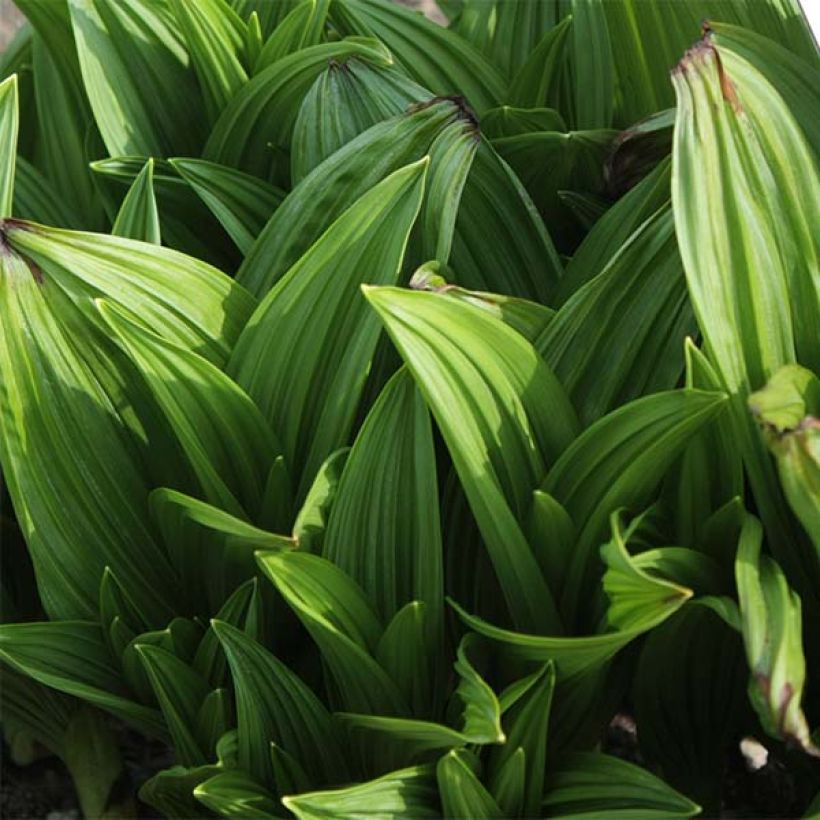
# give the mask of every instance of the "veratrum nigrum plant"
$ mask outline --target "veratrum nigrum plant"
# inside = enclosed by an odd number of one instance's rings
[[[440,0],[446,26],[383,0],[15,0],[29,21],[0,59],[0,450],[4,482],[1,648],[3,735],[17,764],[49,751],[66,762],[86,817],[136,817],[135,795],[165,817],[684,817],[731,808],[729,761],[745,736],[761,742],[790,778],[782,815],[820,810],[820,347],[820,59],[796,0]],[[639,746],[628,761],[600,750],[617,712],[635,721]],[[126,746],[136,735],[164,761],[137,783]]]

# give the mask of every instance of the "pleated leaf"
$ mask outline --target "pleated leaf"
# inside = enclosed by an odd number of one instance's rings
[[[14,192],[15,164],[19,126],[18,95],[18,84],[16,74],[0,82],[0,155],[2,159],[0,163],[0,218],[11,217]]]
[[[387,288],[368,289],[365,294],[387,329],[431,409],[446,442],[485,541],[511,613],[522,629],[559,629],[552,598],[519,523],[529,504],[530,494],[552,462],[576,435],[576,417],[559,382],[525,339],[480,308],[431,293]]]
[[[379,327],[358,291],[361,283],[392,284],[398,278],[408,234],[419,210],[427,165],[426,159],[395,172],[361,198],[339,218],[273,288],[256,311],[236,345],[227,372],[247,391],[280,437],[299,498],[303,499],[317,469],[330,453],[346,444],[379,334]]]
[[[178,25],[168,7],[143,0],[128,0],[127,4],[108,0],[69,0],[71,18],[85,89],[106,148],[111,156],[126,155],[159,156],[199,154],[205,129],[203,104]]]
[[[192,3],[181,0],[170,0],[169,4],[185,42],[198,78],[210,124],[214,123],[232,98],[248,80],[245,59],[246,25],[225,0],[198,0]]]
[[[340,789],[308,793],[284,798],[282,802],[299,820],[317,820],[331,816],[345,816],[363,818],[388,817],[407,820],[440,816],[435,775],[430,766],[418,766],[392,772],[375,780]]]
[[[647,820],[659,820],[672,817],[690,817],[700,813],[700,807],[668,786],[663,781],[643,768],[611,756],[593,753],[573,753],[553,763],[548,770],[545,781],[545,794],[541,811],[552,817],[580,816],[604,812],[609,816],[617,818],[643,818]]]
[[[157,245],[161,245],[161,234],[158,210],[153,187],[153,160],[149,159],[126,194],[111,230],[112,235],[141,241]]]
[[[388,66],[373,65],[363,60],[353,58],[344,62],[332,61],[323,73],[318,76],[305,97],[294,125],[291,160],[291,177],[293,184],[298,183],[331,154],[376,123],[400,114],[407,110],[411,104],[429,99],[431,93],[399,71]]]
[[[471,753],[464,750],[453,750],[440,759],[436,768],[437,781],[445,817],[496,818],[502,818],[503,814],[490,793],[482,784],[465,758]]]
[[[220,816],[244,818],[275,818],[280,810],[275,797],[246,773],[240,770],[232,770],[217,774],[194,787],[193,792],[195,798],[202,804]]]
[[[336,683],[335,699],[346,709],[355,713],[405,715],[409,709],[398,688],[372,656],[383,629],[371,605],[358,585],[333,564],[319,557],[299,552],[284,553],[258,553],[258,561],[261,569],[270,579],[313,638]]]
[[[332,19],[345,33],[366,36],[372,35],[381,40],[413,79],[437,95],[461,94],[479,114],[502,101],[504,90],[504,78],[472,45],[450,29],[446,29],[397,4],[379,2],[375,0],[335,0],[331,12]]]
[[[22,219],[63,228],[79,228],[80,224],[76,214],[70,211],[51,183],[30,163],[18,154],[16,164],[14,187],[13,215]]]
[[[177,158],[170,160],[172,166],[197,194],[224,228],[243,255],[247,254],[262,229],[285,197],[284,193],[263,180],[230,168],[199,159]]]
[[[232,99],[218,119],[204,148],[203,157],[208,160],[234,167],[265,179],[286,180],[288,175],[290,139],[302,100],[314,81],[330,60],[342,60],[358,55],[381,65],[390,65],[391,57],[382,44],[371,38],[353,38],[315,45],[282,58],[255,75]],[[184,151],[177,151],[176,155],[185,155]],[[197,153],[187,152],[192,157]]]
[[[330,0],[305,0],[296,3],[292,9],[279,23],[262,48],[254,65],[254,72],[257,73],[282,58],[307,47],[319,44],[323,39]]]
[[[239,630],[225,623],[215,621],[213,625],[227,656],[234,680],[238,720],[239,764],[261,782],[271,782],[274,773],[269,746],[274,742],[295,758],[316,783],[345,779],[347,769],[329,713],[308,687],[289,669],[265,649]]]
[[[103,316],[136,364],[169,422],[198,479],[206,500],[236,515],[246,514],[255,519],[259,514],[265,482],[272,464],[280,449],[273,434],[256,406],[236,384],[207,359],[165,340],[131,320],[122,310],[101,300],[98,305]]]
[[[451,100],[422,105],[415,110],[374,126],[335,152],[294,188],[264,228],[237,274],[238,281],[259,297],[264,296],[337,218],[375,185],[400,168],[425,156],[436,135],[459,115],[459,108]]]

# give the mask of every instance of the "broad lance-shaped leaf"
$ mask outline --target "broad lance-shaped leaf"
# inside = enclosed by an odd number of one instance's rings
[[[335,0],[331,9],[331,19],[344,33],[375,36],[389,48],[394,57],[417,82],[437,95],[463,94],[469,105],[479,113],[500,103],[504,95],[504,81],[500,73],[469,43],[450,29],[446,29],[399,5],[382,3],[377,0]]]
[[[797,365],[787,365],[776,372],[763,389],[755,392],[749,398],[749,408],[762,428],[770,450],[776,456],[779,475],[787,500],[813,542],[816,550],[820,556],[820,380],[810,371]]]
[[[541,106],[556,108],[560,105],[561,78],[567,62],[568,38],[572,21],[572,17],[567,17],[547,30],[510,77],[510,83],[505,101],[512,105],[522,108],[536,109]],[[531,130],[566,130],[566,126],[559,128],[539,128]],[[508,4],[501,4],[503,9]]]
[[[302,500],[318,467],[330,453],[347,442],[380,330],[376,317],[371,315],[359,291],[360,283],[393,284],[398,277],[409,232],[419,211],[427,165],[426,159],[396,171],[364,195],[333,224],[266,296],[238,340],[228,367],[229,374],[246,390],[281,438],[286,462],[292,471],[298,499]]]
[[[274,584],[315,641],[336,685],[331,698],[349,711],[367,714],[407,715],[409,709],[397,685],[372,656],[384,628],[360,587],[336,566],[323,558],[298,551],[277,553],[258,552],[257,559],[262,570]]]
[[[247,254],[264,226],[285,197],[285,193],[261,179],[221,165],[203,160],[184,158],[172,158],[169,163],[191,187],[210,210],[229,235],[243,255]]]
[[[481,782],[473,769],[475,759],[472,753],[466,750],[452,750],[439,760],[436,769],[439,792],[445,816],[450,817],[469,817],[477,820],[485,818],[502,818],[503,814],[490,793]]]
[[[545,780],[545,794],[540,811],[548,816],[562,817],[595,815],[605,811],[607,816],[625,820],[638,817],[653,820],[676,817],[691,817],[700,813],[700,807],[645,769],[612,756],[594,753],[575,753],[553,761],[548,768]]]
[[[81,226],[77,215],[71,212],[49,181],[29,162],[18,154],[16,162],[14,188],[13,215],[25,220],[63,228],[77,228]]]
[[[295,539],[275,534],[251,525],[245,520],[199,500],[167,488],[158,488],[149,495],[150,510],[163,537],[171,562],[180,576],[190,606],[204,616],[217,610],[240,584],[256,574],[255,551],[261,549],[292,549],[296,547]]]
[[[215,775],[193,787],[193,795],[198,801],[219,816],[243,818],[275,818],[281,810],[273,795],[245,772],[239,769],[232,769]]]
[[[673,204],[677,233],[693,307],[715,367],[733,397],[735,435],[774,554],[802,592],[816,587],[816,564],[794,547],[801,542],[786,508],[771,461],[745,406],[750,391],[761,388],[780,366],[798,361],[816,371],[820,368],[820,346],[817,342],[817,317],[820,312],[820,271],[817,238],[820,233],[820,190],[804,181],[816,179],[817,164],[800,127],[776,90],[761,72],[730,48],[716,45],[708,36],[686,55],[673,76],[678,105],[674,142]]]
[[[99,321],[91,298],[101,297],[124,308],[165,339],[198,353],[219,366],[223,365],[255,307],[255,300],[240,286],[210,265],[169,249],[106,235],[59,230],[13,220],[0,223],[0,228],[9,247],[34,262],[45,281],[53,281]]]
[[[782,570],[772,558],[761,554],[763,532],[759,520],[747,514],[740,534],[735,569],[742,624],[742,632],[751,674],[748,686],[749,697],[766,732],[774,737],[790,741],[814,756],[820,757],[820,751],[812,742],[809,727],[801,707],[806,674],[806,667],[802,643],[801,599],[790,587]]]
[[[626,548],[625,535],[621,531],[618,519],[616,514],[612,518],[612,537],[601,549],[601,557],[607,567],[603,584],[610,601],[605,622],[596,627],[616,630],[575,637],[546,636],[517,632],[495,626],[466,612],[454,602],[449,601],[466,625],[499,645],[504,655],[529,661],[553,661],[559,681],[579,679],[581,675],[600,668],[632,640],[666,620],[692,596],[692,590],[650,574],[639,567],[638,557],[632,557]],[[514,750],[516,745],[512,742],[508,749]]]
[[[149,735],[165,739],[165,727],[160,714],[154,709],[135,702],[124,686],[120,672],[105,643],[98,623],[78,621],[53,621],[41,623],[7,624],[0,625],[0,658],[18,671],[49,687],[84,700],[112,713]]]
[[[576,292],[560,309],[535,344],[567,390],[583,423],[591,423],[606,413],[640,396],[673,388],[678,382],[684,367],[683,343],[687,335],[694,332],[694,321],[688,300],[685,279],[674,233],[674,219],[668,205],[640,226],[603,272]]]
[[[13,75],[0,83],[0,157],[0,218],[6,218],[12,216],[12,205],[14,192],[15,162],[17,147],[19,124],[17,75]]]
[[[388,66],[374,65],[355,57],[344,62],[332,61],[323,73],[318,76],[303,100],[293,131],[291,159],[291,178],[294,186],[329,156],[372,125],[406,111],[410,105],[430,98],[430,93],[397,70]]]
[[[138,240],[158,245],[162,244],[158,210],[153,188],[153,159],[149,159],[126,194],[111,230],[112,235]]]
[[[417,766],[389,773],[377,779],[340,789],[307,793],[285,797],[282,802],[299,820],[317,820],[331,816],[366,817],[386,816],[400,820],[415,820],[419,818],[440,818],[439,798],[433,766]]]
[[[346,462],[323,541],[323,555],[342,569],[362,587],[385,622],[389,621],[402,606],[412,601],[423,601],[430,649],[435,650],[441,637],[443,610],[443,576],[441,534],[438,510],[438,488],[433,437],[428,410],[409,373],[403,368],[387,384],[365,420]]]
[[[605,533],[610,516],[619,506],[640,507],[654,490],[687,441],[726,406],[726,396],[722,393],[693,390],[675,390],[637,399],[598,420],[569,446],[547,476],[542,487],[564,506],[578,529],[578,542],[570,556],[561,597],[562,610],[569,623],[576,623],[580,615],[579,604],[591,591],[597,575],[595,553]]]
[[[132,0],[127,4],[106,0],[68,0],[85,89],[109,155],[139,155],[143,156],[198,155],[205,131],[203,104],[176,21],[167,7],[142,0]]]
[[[482,309],[432,293],[386,288],[369,288],[365,293],[411,371],[441,430],[483,536],[510,611],[518,627],[535,631],[561,629],[552,597],[519,524],[529,507],[531,491],[542,481],[547,469],[577,434],[577,420],[561,385],[531,345],[520,335]]]
[[[370,189],[398,169],[425,156],[437,134],[461,115],[455,102],[445,100],[422,105],[409,112],[373,126],[331,155],[293,189],[262,231],[237,274],[237,280],[257,296],[264,297],[332,223]]]
[[[194,4],[183,0],[171,0],[169,5],[187,45],[199,82],[209,120],[212,125],[232,98],[248,80],[248,74],[244,59],[247,27],[225,0],[198,0]]]
[[[242,632],[227,624],[215,621],[213,626],[223,646],[233,675],[236,692],[239,750],[239,764],[262,782],[271,782],[274,775],[269,745],[274,742],[297,760],[310,776],[312,782],[323,783],[344,780],[347,775],[347,766],[341,751],[337,730],[324,706],[304,683],[289,669],[265,649]]]
[[[217,121],[202,153],[205,159],[228,165],[267,179],[287,180],[289,164],[287,159],[293,127],[301,101],[315,79],[330,60],[342,60],[358,55],[379,64],[391,64],[391,58],[384,46],[371,38],[354,37],[309,47],[278,60],[255,76],[234,96]]]
[[[174,431],[208,501],[236,515],[258,519],[265,482],[271,467],[280,450],[273,434],[257,407],[233,381],[207,359],[169,342],[138,324],[119,308],[104,301],[98,301],[99,310],[139,369]]]

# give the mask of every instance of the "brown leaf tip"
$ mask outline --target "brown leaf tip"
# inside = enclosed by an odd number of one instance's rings
[[[734,112],[739,114],[743,111],[735,85],[724,68],[720,54],[712,41],[713,32],[707,20],[703,22],[703,37],[693,46],[685,52],[684,56],[672,70],[672,74],[685,74],[692,65],[697,61],[704,63],[706,59],[714,59],[717,70],[723,100],[730,104]]]

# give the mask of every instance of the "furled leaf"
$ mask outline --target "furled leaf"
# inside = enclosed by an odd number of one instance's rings
[[[293,533],[296,544],[302,550],[316,554],[321,554],[329,517],[333,506],[341,477],[350,449],[346,447],[334,451],[320,466],[297,514],[293,526]]]
[[[382,44],[372,39],[357,37],[315,45],[282,58],[255,75],[232,99],[218,119],[204,148],[203,158],[239,169],[266,179],[287,180],[289,165],[288,154],[293,127],[302,100],[315,79],[330,60],[342,60],[358,55],[379,64],[390,64],[391,57]],[[176,155],[185,155],[184,151],[176,151]]]
[[[700,807],[672,789],[646,769],[608,755],[589,753],[574,753],[554,762],[548,769],[545,781],[545,795],[541,810],[551,817],[580,816],[605,812],[608,817],[623,818],[643,818],[647,820],[675,817],[690,817],[700,813]]]
[[[227,371],[257,404],[282,441],[286,463],[292,472],[297,498],[302,500],[318,467],[331,452],[346,444],[379,334],[378,321],[370,314],[359,292],[360,283],[393,284],[398,277],[409,232],[419,210],[427,165],[426,159],[396,171],[362,197],[336,221],[265,297],[237,343]]]
[[[264,44],[254,65],[255,74],[287,55],[318,44],[322,41],[330,4],[330,0],[303,0],[294,5],[292,9],[279,23],[271,35]]]
[[[393,772],[375,780],[340,789],[285,797],[282,802],[300,820],[318,820],[332,815],[365,818],[388,817],[407,820],[430,817],[439,817],[437,788],[434,772],[430,766],[417,766]]]
[[[259,297],[264,296],[314,243],[328,227],[362,196],[390,174],[409,163],[418,161],[428,153],[430,145],[440,131],[459,116],[459,109],[455,103],[446,100],[423,105],[414,110],[372,127],[334,153],[297,185],[266,225],[237,274],[238,281]]]
[[[483,535],[511,613],[521,629],[560,629],[552,598],[519,523],[529,505],[531,493],[546,472],[547,468],[574,437],[577,423],[566,396],[551,371],[525,339],[480,308],[426,292],[381,288],[365,292],[406,362],[441,429]]]
[[[0,218],[6,218],[11,216],[14,191],[15,165],[19,126],[18,95],[18,83],[16,74],[0,82],[0,154],[3,158],[0,162]]]
[[[410,105],[429,99],[431,94],[399,71],[388,66],[375,65],[353,57],[345,62],[332,61],[323,73],[319,75],[304,98],[294,126],[291,159],[291,178],[294,185],[298,183],[331,154],[376,123],[400,114],[408,109]]]
[[[377,37],[390,49],[394,57],[417,82],[437,95],[462,94],[479,114],[499,103],[503,98],[504,82],[499,72],[472,46],[452,30],[443,28],[397,4],[379,2],[375,0],[333,0],[332,19],[345,33]]]
[[[162,770],[142,784],[138,792],[140,800],[152,807],[171,820],[188,820],[202,812],[201,804],[197,802],[193,795],[194,788],[206,780],[220,773],[220,766],[215,764],[191,768],[176,766]]]
[[[813,745],[807,723],[801,707],[806,671],[802,642],[801,600],[791,588],[782,570],[772,558],[761,554],[762,528],[758,520],[749,514],[744,522],[739,541],[735,569],[742,622],[742,632],[751,674],[748,686],[749,697],[765,730],[774,737],[787,739],[814,756],[820,756],[820,751]]]
[[[110,155],[138,155],[142,156],[197,155],[202,144],[204,119],[203,104],[176,21],[165,4],[160,5],[143,0],[130,0],[126,4],[108,0],[68,0],[85,89],[101,134]]]
[[[315,782],[324,783],[345,779],[347,768],[339,746],[336,730],[325,707],[297,676],[265,649],[239,630],[216,620],[213,625],[225,651],[233,675],[236,692],[239,750],[239,765],[262,782],[269,782],[274,777],[269,745],[274,742],[295,758]]]
[[[161,244],[161,235],[158,210],[153,188],[153,160],[149,159],[140,173],[136,178],[125,197],[112,227],[112,235],[123,237],[159,245]]]
[[[511,80],[506,99],[511,105],[523,108],[537,108],[541,106],[555,107],[560,104],[560,81],[567,58],[568,42],[572,21],[572,17],[566,17],[543,34],[537,45],[533,48],[511,76]],[[538,128],[537,130],[564,130],[566,129]]]

